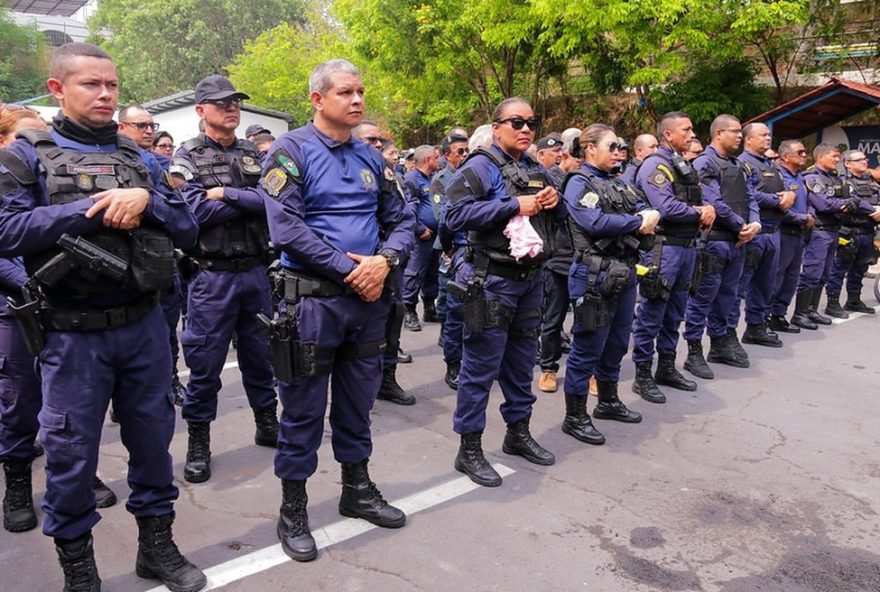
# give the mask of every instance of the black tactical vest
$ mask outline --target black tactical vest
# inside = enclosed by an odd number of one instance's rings
[[[880,185],[876,182],[867,174],[860,177],[847,173],[846,178],[846,182],[849,186],[850,194],[873,205],[880,205]],[[869,228],[874,228],[876,223],[864,213],[858,213],[854,214],[839,214],[843,225],[848,227]]]
[[[518,261],[510,255],[510,240],[502,233],[509,220],[504,220],[488,230],[470,231],[468,237],[469,245],[473,247],[484,247],[490,260],[509,265],[515,264],[530,267],[537,267],[554,253],[556,229],[551,211],[541,210],[538,214],[530,217],[529,221],[543,241],[543,251],[535,257],[525,257]],[[535,194],[551,184],[537,162],[526,154],[527,165],[522,164],[519,160],[505,159],[493,150],[481,148],[470,154],[468,159],[480,154],[489,158],[499,169],[504,180],[507,193],[511,196]]]
[[[824,193],[825,197],[836,199],[848,199],[850,195],[849,186],[841,176],[837,175],[830,175],[819,172],[818,169],[814,172],[808,173],[805,177],[805,184],[809,192],[816,190],[820,190]],[[841,219],[844,214],[826,213],[816,211],[817,226],[839,227],[841,223]]]
[[[656,152],[643,160],[641,167],[650,166],[649,161],[655,158],[661,160],[662,164],[673,176],[672,185],[675,199],[690,206],[702,206],[702,197],[699,176],[691,164],[681,159],[678,166],[664,154]],[[698,229],[698,222],[682,222],[665,220],[656,228],[656,233],[660,235],[683,236],[691,237],[695,236]],[[682,158],[678,154],[676,158]]]
[[[759,173],[760,179],[756,189],[761,192],[775,194],[784,191],[784,183],[781,175],[779,171],[774,165],[759,158],[754,158],[743,164],[747,167],[754,167]],[[774,222],[778,222],[782,220],[785,213],[776,207],[764,208],[760,208],[760,216],[762,221]]]
[[[188,151],[191,163],[195,166],[194,177],[206,189],[222,186],[241,188],[257,187],[261,176],[261,162],[259,153],[253,143],[239,139],[228,150],[223,150],[207,140],[203,133],[181,145]],[[267,252],[269,243],[268,227],[265,215],[243,213],[240,217],[218,224],[200,228],[198,244],[190,254],[199,257],[231,259],[261,256]]]
[[[741,162],[735,159],[712,157],[718,169],[721,196],[725,203],[747,223],[750,217],[747,195],[747,179]]]
[[[137,145],[129,138],[121,134],[117,136],[118,149],[114,153],[83,152],[59,147],[48,132],[28,130],[17,134],[35,148],[45,174],[47,194],[51,205],[65,204],[84,199],[103,190],[118,188],[153,188],[148,169],[142,160]],[[99,231],[83,238],[124,260],[129,265],[125,277],[120,281],[101,275],[87,274],[78,269],[71,270],[54,287],[52,291],[62,295],[89,296],[109,295],[123,290],[138,290],[149,292],[170,287],[174,264],[172,243],[165,231],[143,227],[128,231],[104,227]],[[32,275],[53,257],[62,251],[59,247],[45,252],[26,257],[25,264],[28,275]]]

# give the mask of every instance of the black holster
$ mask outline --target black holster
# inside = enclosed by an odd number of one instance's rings
[[[485,323],[487,315],[487,305],[484,295],[484,290],[482,282],[475,279],[468,282],[466,286],[454,281],[447,282],[447,291],[453,294],[461,303],[460,310],[464,324],[470,332],[475,333],[482,332],[485,327]]]
[[[745,245],[744,264],[744,268],[756,269],[760,263],[761,253],[759,249],[750,243]]]
[[[671,295],[671,287],[668,281],[661,275],[658,267],[652,265],[644,276],[640,278],[639,289],[640,295],[644,298],[653,300],[658,299],[667,302]]]
[[[45,338],[40,320],[40,313],[42,302],[38,299],[32,299],[19,306],[12,297],[7,297],[7,303],[10,310],[14,316],[21,330],[23,339],[30,355],[36,357],[40,354],[45,345]]]
[[[294,337],[296,330],[295,324],[290,317],[276,315],[271,320],[261,313],[257,313],[257,319],[263,329],[267,333],[269,348],[275,376],[279,380],[285,382],[291,382],[295,374],[293,349]]]
[[[593,294],[588,293],[575,301],[573,320],[577,324],[586,332],[594,332],[600,327],[610,324],[610,310],[615,300],[609,300]]]

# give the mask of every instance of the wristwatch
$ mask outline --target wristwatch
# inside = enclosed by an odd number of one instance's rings
[[[390,271],[394,271],[398,268],[399,264],[399,255],[396,250],[390,249],[382,249],[378,254],[384,258],[388,264]]]

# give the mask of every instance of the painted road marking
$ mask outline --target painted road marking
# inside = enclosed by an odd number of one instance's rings
[[[264,548],[204,570],[208,578],[208,584],[204,591],[213,590],[292,560],[283,552],[280,543],[269,547]],[[409,516],[482,488],[465,476],[453,480],[414,494],[392,503]],[[344,519],[312,532],[318,548],[322,549],[355,537],[378,527],[359,519]],[[496,462],[493,466],[502,478],[513,474],[515,470]],[[160,586],[152,589],[147,592],[167,592],[167,587]]]
[[[849,317],[845,319],[832,318],[832,324],[839,324],[847,322],[852,320],[856,318],[867,316],[873,316],[866,313],[860,313],[848,311]],[[873,307],[875,313],[880,309],[880,305]]]

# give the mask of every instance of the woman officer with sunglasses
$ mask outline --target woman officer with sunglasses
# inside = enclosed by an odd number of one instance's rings
[[[566,411],[561,431],[583,442],[596,445],[603,444],[606,438],[593,426],[586,408],[589,376],[596,375],[599,401],[594,411],[594,418],[639,423],[642,415],[628,409],[620,400],[617,393],[621,361],[628,348],[636,297],[636,275],[634,269],[639,257],[639,250],[647,248],[660,218],[659,212],[645,207],[633,190],[611,175],[611,171],[624,159],[615,131],[604,124],[592,124],[581,135],[576,150],[585,159],[580,168],[567,177],[561,189],[568,214],[568,225],[574,251],[574,258],[569,277],[569,291],[574,309],[573,342],[567,361],[564,387]]]
[[[537,347],[537,335],[543,291],[541,264],[551,254],[555,225],[564,219],[564,208],[559,206],[557,193],[546,177],[546,170],[526,153],[534,138],[537,121],[529,104],[521,98],[509,98],[499,103],[492,117],[493,145],[475,152],[458,170],[446,192],[450,202],[445,221],[450,231],[468,231],[467,254],[448,289],[457,293],[464,322],[462,359],[453,428],[461,437],[461,445],[454,466],[480,485],[492,487],[501,485],[501,477],[484,458],[481,441],[490,389],[497,376],[505,400],[500,409],[508,428],[502,450],[540,465],[552,465],[556,458],[532,438],[528,427],[535,398],[531,390],[532,373]],[[544,241],[542,253],[517,259],[511,255],[510,240],[503,234],[510,220],[521,215],[530,217],[531,224]]]

